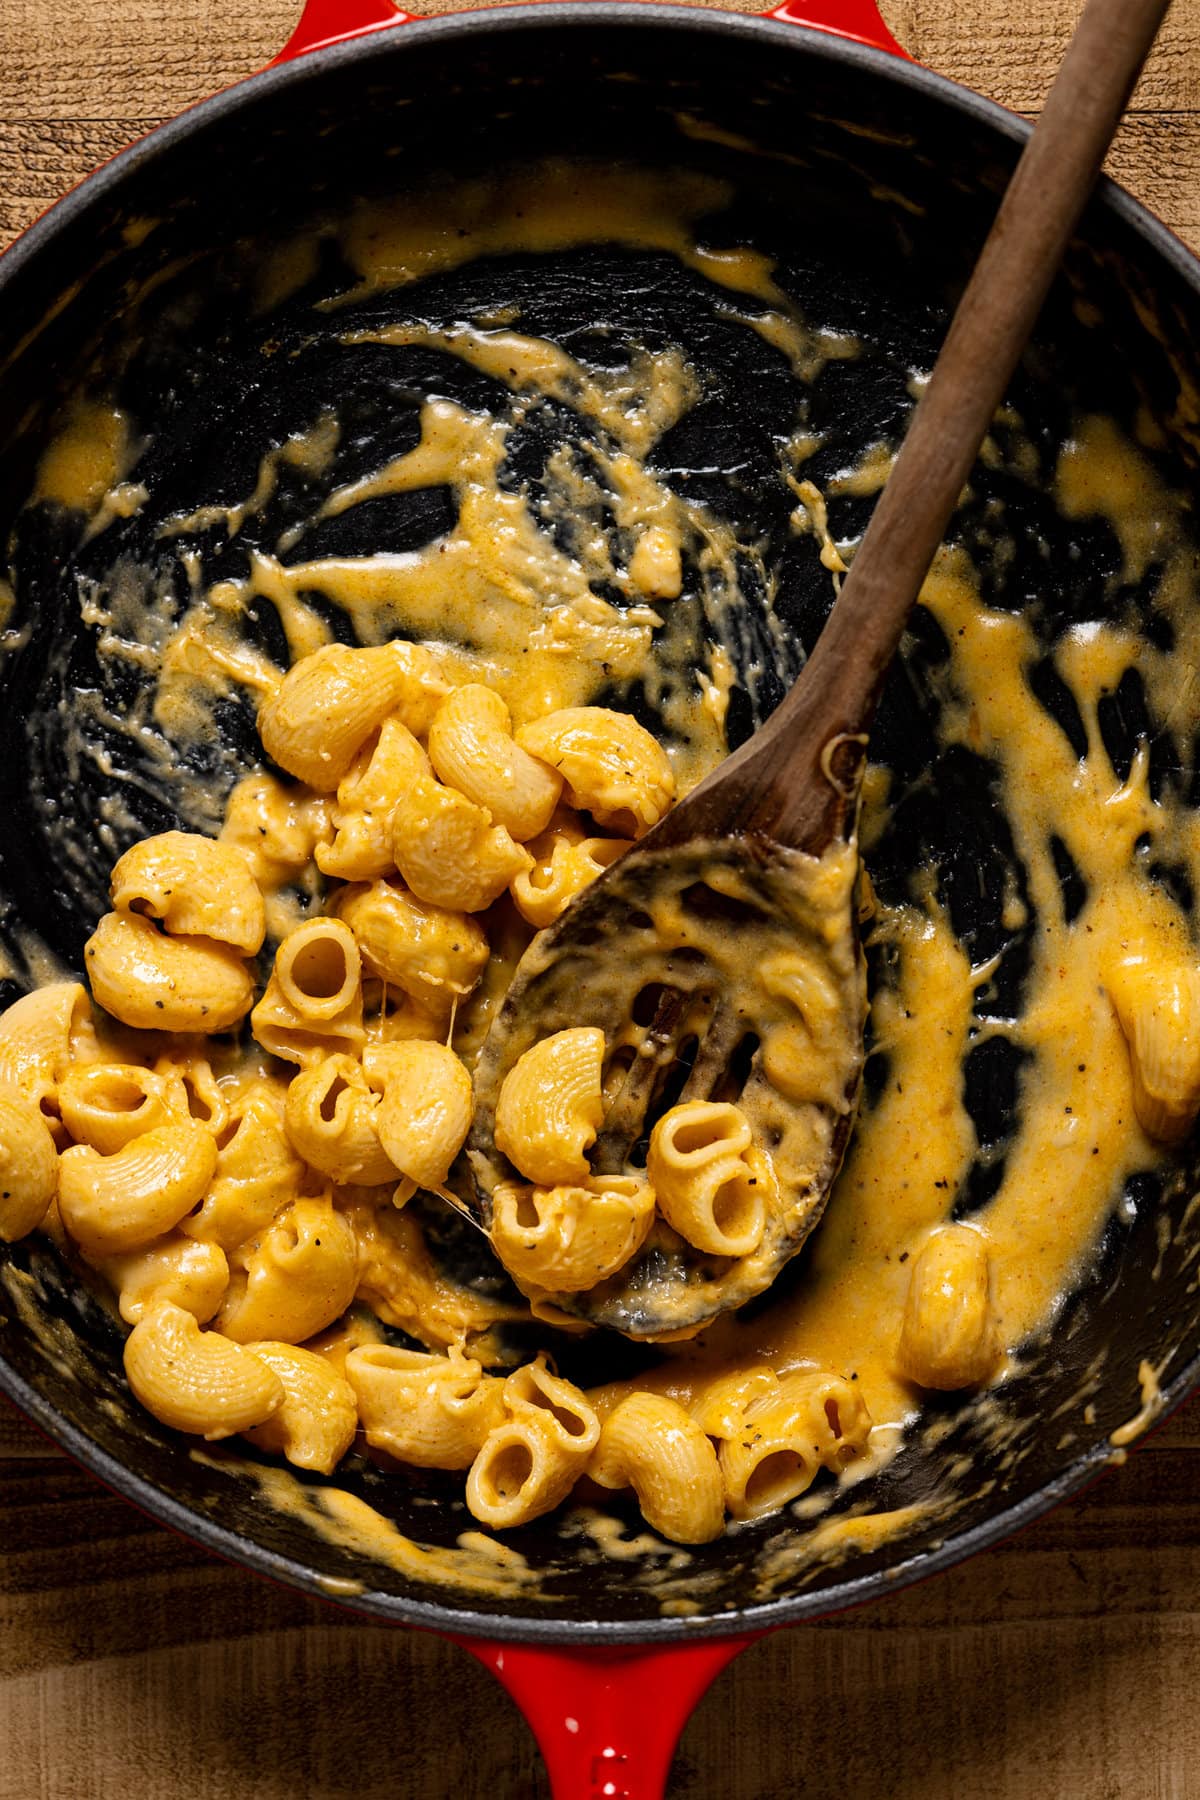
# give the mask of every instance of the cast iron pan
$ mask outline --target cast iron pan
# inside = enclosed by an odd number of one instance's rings
[[[810,470],[816,481],[904,423],[911,370],[928,366],[1027,128],[993,105],[869,43],[896,48],[870,6],[831,3],[820,21],[849,35],[681,7],[547,4],[376,30],[393,17],[384,0],[313,0],[287,60],[153,134],[57,206],[0,263],[0,529],[29,641],[0,670],[0,902],[15,978],[0,988],[5,1004],[27,985],[21,926],[31,926],[72,967],[105,900],[106,869],[129,838],[174,824],[176,793],[118,737],[115,776],[94,759],[68,762],[65,723],[80,691],[98,691],[117,712],[137,702],[137,677],[98,663],[76,590],[124,549],[179,585],[178,543],[154,535],[165,515],[249,492],[262,450],[336,405],[344,428],[333,479],[344,481],[416,442],[419,402],[431,393],[504,408],[504,393],[451,359],[424,351],[339,344],[313,303],[345,282],[331,245],[306,288],[265,317],[250,302],[263,250],[361,194],[566,151],[717,171],[738,196],[712,238],[767,249],[806,316],[861,337],[865,355],[826,366],[811,392],[811,423],[828,435]],[[301,1511],[284,1516],[261,1501],[249,1448],[201,1460],[126,1399],[119,1330],[37,1239],[11,1248],[0,1304],[0,1385],[29,1415],[113,1488],[218,1552],[319,1595],[342,1584],[358,1611],[470,1639],[532,1713],[562,1793],[654,1793],[688,1706],[751,1634],[871,1597],[992,1543],[1080,1486],[1112,1456],[1109,1436],[1136,1408],[1138,1364],[1171,1356],[1164,1403],[1178,1402],[1200,1375],[1192,1239],[1180,1229],[1160,1256],[1155,1216],[1181,1220],[1197,1171],[1186,1164],[1137,1176],[1080,1292],[996,1400],[1004,1429],[988,1429],[970,1396],[933,1401],[941,1442],[918,1436],[883,1475],[835,1503],[897,1507],[953,1489],[957,1506],[848,1563],[813,1563],[773,1586],[765,1559],[805,1528],[787,1515],[737,1529],[672,1577],[657,1560],[608,1563],[550,1518],[511,1536],[543,1588],[482,1597],[426,1585],[317,1536]],[[1106,183],[1090,208],[1011,393],[1036,454],[1032,479],[1009,461],[981,470],[952,530],[973,555],[989,600],[1031,607],[1046,650],[1072,621],[1102,616],[1119,549],[1107,526],[1058,516],[1048,478],[1077,409],[1107,412],[1127,427],[1141,407],[1161,426],[1161,470],[1175,487],[1193,481],[1200,440],[1182,396],[1200,377],[1196,262],[1125,193]],[[831,589],[810,548],[790,537],[774,445],[793,423],[797,389],[781,357],[723,315],[712,289],[665,257],[600,247],[565,255],[484,262],[338,314],[337,329],[400,314],[442,322],[517,299],[524,331],[544,333],[585,359],[621,358],[632,341],[681,343],[704,376],[705,397],[655,451],[656,468],[765,544],[791,645],[773,649],[750,581],[731,730],[735,742],[775,705],[821,626]],[[925,672],[947,652],[932,621],[918,613],[880,714],[875,751],[892,766],[899,805],[870,870],[884,896],[903,896],[914,870],[928,865],[973,962],[1001,955],[991,1000],[998,1015],[1020,1012],[1031,930],[1005,931],[1001,896],[1025,883],[987,761],[943,746]],[[79,518],[42,506],[17,518],[63,397],[107,384],[153,437],[136,472],[152,494],[138,515],[81,544]],[[993,1193],[1021,1097],[1011,1053],[996,1040],[970,1053],[962,1074],[982,1153],[957,1203],[967,1217]],[[420,1544],[451,1545],[469,1524],[456,1478],[388,1475],[358,1463],[338,1478]],[[412,548],[447,528],[450,497],[432,489],[360,508],[307,535],[301,554]],[[1115,769],[1151,738],[1156,781],[1197,793],[1196,736],[1153,718],[1134,672],[1112,698],[1105,727]],[[297,474],[233,544],[216,528],[193,540],[211,580],[314,508],[314,493]],[[508,478],[536,486],[548,452],[579,425],[563,407],[514,431]],[[498,1279],[447,1222],[438,1253],[483,1287]],[[114,850],[98,843],[101,808],[116,784],[127,809]],[[1003,506],[1015,554],[1001,569],[989,536],[991,505]],[[232,702],[222,722],[228,743],[249,744],[250,716]],[[840,500],[835,534],[860,524],[869,501]],[[1132,601],[1156,633],[1152,570]],[[665,1617],[654,1578],[697,1609]],[[1069,706],[1047,681],[1044,701],[1070,732]],[[1074,1441],[1047,1420],[1069,1407]],[[1164,869],[1189,907],[1186,873]],[[680,133],[681,113],[710,129]]]

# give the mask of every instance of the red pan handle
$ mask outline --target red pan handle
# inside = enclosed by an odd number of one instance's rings
[[[742,1637],[655,1650],[572,1651],[454,1639],[499,1679],[520,1708],[534,1732],[549,1773],[553,1800],[663,1800],[672,1759],[684,1724],[713,1680],[755,1638]]]
[[[407,21],[414,16],[402,11],[389,0],[308,0],[293,34],[274,61],[281,64],[309,51],[338,43]],[[873,0],[783,0],[782,4],[762,14],[764,18],[806,26],[891,52],[907,60],[908,54],[891,33]]]

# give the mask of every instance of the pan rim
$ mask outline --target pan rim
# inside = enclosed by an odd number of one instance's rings
[[[938,1547],[913,1554],[894,1565],[855,1574],[823,1590],[782,1597],[714,1614],[621,1620],[495,1613],[371,1589],[353,1595],[338,1591],[310,1566],[237,1533],[167,1493],[115,1457],[66,1418],[29,1383],[0,1359],[0,1388],[31,1422],[103,1485],[165,1527],[217,1556],[358,1616],[462,1638],[576,1650],[622,1650],[758,1636],[780,1628],[825,1617],[900,1590],[939,1573],[1016,1534],[1127,1458],[1102,1440],[1048,1483],[966,1532],[948,1534]],[[1199,1352],[1160,1393],[1160,1408],[1145,1436],[1158,1429],[1200,1384]]]
[[[1080,1490],[1115,1460],[1107,1440],[1095,1444],[1040,1487],[968,1530],[947,1535],[939,1546],[837,1582],[830,1587],[694,1618],[598,1619],[492,1613],[375,1589],[352,1595],[333,1593],[311,1567],[245,1537],[191,1508],[121,1462],[58,1411],[33,1385],[0,1358],[0,1388],[39,1429],[101,1482],[159,1522],[220,1557],[358,1615],[459,1637],[577,1650],[616,1650],[743,1637],[831,1614],[943,1571],[1028,1525]],[[655,0],[538,0],[524,4],[403,22],[269,66],[183,111],[111,159],[46,210],[0,256],[0,293],[26,274],[63,231],[110,197],[136,170],[175,149],[200,129],[321,74],[435,42],[548,29],[597,33],[613,27],[650,33],[667,29],[762,43],[881,74],[905,89],[928,96],[1019,145],[1033,129],[1027,120],[959,83],[886,50],[762,15]],[[1200,261],[1159,218],[1110,177],[1101,176],[1088,207],[1112,213],[1193,289],[1200,291]],[[1200,1346],[1163,1392],[1158,1425],[1200,1385]],[[0,343],[0,371],[7,356]]]
[[[668,28],[751,41],[761,39],[817,58],[885,74],[892,83],[931,96],[1020,144],[1032,133],[1031,121],[948,76],[888,51],[817,28],[683,0],[527,0],[428,18],[410,18],[266,67],[185,108],[95,169],[32,221],[0,254],[0,293],[75,218],[82,217],[144,163],[163,155],[204,126],[329,69],[338,69],[433,42],[487,34],[509,35],[546,27],[587,32],[616,25],[639,32]],[[1108,175],[1100,174],[1087,209],[1109,209],[1167,260],[1174,270],[1200,290],[1200,260],[1156,214]]]

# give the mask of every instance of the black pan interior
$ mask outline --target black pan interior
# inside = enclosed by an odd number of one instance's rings
[[[832,591],[809,545],[791,536],[777,448],[796,420],[797,386],[781,355],[724,316],[716,291],[665,256],[599,247],[539,259],[497,258],[328,316],[313,306],[347,284],[331,236],[306,287],[266,315],[251,304],[263,251],[364,195],[560,154],[712,170],[734,183],[734,206],[701,226],[711,244],[749,244],[777,258],[777,278],[813,322],[861,337],[864,355],[825,366],[805,402],[825,443],[807,470],[818,483],[871,441],[902,429],[912,371],[927,368],[1022,136],[1018,123],[918,69],[802,32],[718,15],[590,5],[433,23],[320,56],[210,104],[128,155],[45,222],[0,268],[0,534],[30,637],[0,668],[0,904],[13,975],[0,986],[5,1003],[29,984],[21,926],[30,926],[71,967],[104,903],[107,866],[132,837],[176,823],[176,793],[119,739],[115,773],[100,757],[67,763],[65,721],[78,691],[99,689],[117,710],[135,703],[137,678],[99,663],[76,591],[123,547],[183,592],[177,541],[155,535],[166,516],[249,493],[262,451],[336,405],[345,429],[330,480],[347,481],[415,443],[417,407],[428,394],[502,407],[497,384],[434,352],[337,342],[348,326],[407,316],[440,324],[515,303],[521,326],[608,367],[637,343],[680,343],[702,375],[705,399],[659,445],[653,465],[761,545],[793,647],[773,649],[749,575],[732,736],[744,736],[778,701],[819,631]],[[1190,1163],[1139,1175],[1082,1291],[999,1400],[1004,1429],[986,1428],[970,1398],[939,1402],[946,1437],[907,1449],[868,1492],[873,1504],[896,1507],[942,1490],[956,1462],[957,1510],[854,1562],[813,1567],[764,1586],[762,1555],[782,1521],[762,1521],[698,1551],[673,1591],[698,1601],[699,1618],[662,1617],[662,1561],[607,1564],[550,1519],[511,1536],[543,1581],[539,1596],[436,1590],[318,1538],[303,1520],[265,1505],[238,1452],[200,1462],[126,1400],[118,1330],[42,1244],[15,1246],[0,1321],[0,1382],[106,1478],[207,1543],[315,1589],[327,1578],[364,1584],[352,1603],[401,1618],[555,1636],[585,1618],[604,1636],[693,1634],[818,1610],[866,1592],[882,1571],[920,1573],[1011,1526],[1104,1462],[1110,1432],[1135,1410],[1138,1365],[1177,1343],[1174,1393],[1184,1390],[1199,1312],[1186,1233],[1160,1249],[1156,1215],[1181,1216],[1196,1176]],[[1162,427],[1162,469],[1176,487],[1192,482],[1200,441],[1183,397],[1196,376],[1195,271],[1187,256],[1111,189],[1094,203],[1011,392],[1038,465],[1033,475],[1008,457],[978,474],[953,529],[975,559],[988,600],[1032,608],[1046,649],[1072,621],[1103,616],[1118,547],[1105,527],[1058,516],[1048,478],[1078,410],[1109,412],[1128,429],[1142,408]],[[1025,882],[985,759],[941,749],[925,671],[947,653],[932,619],[918,613],[880,711],[875,752],[893,768],[900,805],[871,865],[880,893],[902,897],[914,871],[932,865],[955,927],[978,961],[1002,951],[992,999],[998,1013],[1020,1011],[1030,932],[1004,929],[1002,897]],[[133,518],[81,545],[78,518],[45,506],[17,517],[60,403],[81,387],[107,387],[153,436],[134,473],[152,497]],[[445,489],[380,501],[308,532],[298,555],[413,548],[445,530],[453,515]],[[450,1545],[469,1524],[456,1478],[384,1476],[363,1464],[338,1477],[419,1542]],[[1020,1084],[1001,1044],[970,1055],[962,1074],[981,1152],[958,1206],[966,1217],[994,1192]],[[1114,767],[1151,738],[1157,780],[1197,792],[1196,739],[1154,718],[1134,677],[1113,698],[1109,722]],[[208,578],[243,572],[247,550],[313,513],[313,487],[297,473],[234,542],[217,527],[195,539]],[[542,410],[513,435],[506,479],[536,488],[549,451],[577,427],[567,408]],[[222,722],[230,744],[250,744],[251,716],[232,702]],[[115,843],[99,831],[115,781],[126,805]],[[1160,631],[1151,574],[1134,600],[1148,633]],[[834,534],[861,524],[870,501],[841,499]],[[995,505],[1002,505],[1016,554],[995,557]],[[1101,1361],[1091,1424],[1075,1402]],[[447,1224],[443,1254],[460,1268],[468,1249]],[[565,1351],[566,1372],[587,1375],[589,1351]],[[1070,1406],[1073,1440],[1047,1421]],[[263,607],[263,647],[281,651]]]

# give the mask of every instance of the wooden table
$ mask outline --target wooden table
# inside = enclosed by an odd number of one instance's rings
[[[511,1800],[548,1791],[531,1736],[504,1694],[459,1652],[434,1639],[371,1625],[217,1563],[98,1488],[9,1409],[0,1406],[0,1800],[439,1800]],[[859,1800],[1189,1800],[1200,1792],[1200,1401],[1194,1401],[1123,1467],[1010,1543],[873,1607],[779,1635],[751,1649],[717,1682],[684,1735],[671,1785],[678,1800],[787,1800],[801,1792]],[[0,0],[0,245],[98,162],[190,102],[256,69],[284,41],[300,10],[293,0]],[[882,0],[890,25],[919,59],[1024,111],[1036,110],[1076,10],[1070,0],[975,0]],[[1178,0],[1112,157],[1113,172],[1200,248],[1200,0]]]

